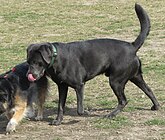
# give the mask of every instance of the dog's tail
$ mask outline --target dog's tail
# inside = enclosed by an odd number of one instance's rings
[[[138,51],[138,50],[143,44],[145,39],[148,35],[150,30],[150,20],[146,12],[141,6],[136,3],[135,6],[135,10],[137,15],[140,22],[141,28],[140,34],[139,35],[136,39],[132,44],[135,46],[135,50]]]

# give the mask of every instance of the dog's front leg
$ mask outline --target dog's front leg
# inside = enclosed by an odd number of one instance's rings
[[[67,85],[62,83],[63,84],[58,85],[59,96],[58,111],[57,118],[56,119],[52,121],[51,125],[60,125],[63,119],[63,116],[65,107],[66,97],[67,99],[68,86]]]
[[[84,113],[84,108],[83,104],[84,98],[84,84],[82,84],[82,85],[75,89],[77,97],[77,111],[78,115],[83,115]]]
[[[7,134],[11,132],[15,131],[16,127],[20,121],[21,121],[24,116],[25,111],[26,107],[26,103],[25,103],[20,106],[15,107],[15,109],[13,111],[14,114],[13,115],[10,119],[9,117],[8,116],[12,116],[10,115],[10,111],[7,115],[8,119],[9,118],[10,120],[7,125],[6,130]]]

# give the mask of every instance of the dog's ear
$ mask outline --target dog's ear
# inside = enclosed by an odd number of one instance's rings
[[[33,48],[33,45],[35,44],[32,44],[28,46],[27,51],[27,61],[29,59],[29,55],[31,52]]]
[[[44,43],[46,44],[42,44],[39,49],[39,53],[40,52],[42,57],[47,64],[49,64],[51,61],[52,52],[51,49],[51,45],[48,43]]]
[[[36,51],[40,52],[41,55],[44,61],[48,64],[50,63],[52,54],[51,47],[50,43],[42,43],[40,44],[32,44],[28,46],[27,51],[27,61],[29,59],[30,55],[31,54]]]

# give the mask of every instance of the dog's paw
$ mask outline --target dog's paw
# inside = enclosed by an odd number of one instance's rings
[[[104,115],[103,118],[112,119],[115,117],[116,117],[116,115],[109,113],[111,114]]]
[[[78,109],[77,112],[78,115],[80,116],[84,115],[84,109]]]
[[[28,112],[26,115],[27,118],[34,118],[35,114],[34,112]]]
[[[153,105],[151,108],[151,110],[155,111],[153,110],[159,110],[160,109],[160,105]]]
[[[27,108],[26,113],[26,117],[29,118],[33,118],[35,115],[35,111],[33,109],[29,108]]]
[[[11,132],[15,132],[17,124],[18,124],[16,120],[15,119],[11,119],[7,125],[6,130],[6,134],[10,134]]]
[[[90,111],[86,110],[84,110],[84,114],[83,115],[87,116],[91,114]]]
[[[43,116],[36,116],[35,119],[37,121],[41,121],[43,118]]]
[[[81,112],[77,111],[78,115],[81,116],[89,116],[90,114],[91,113],[87,110],[85,110]]]
[[[54,120],[50,123],[48,124],[51,125],[56,125],[57,126],[61,124],[61,121],[59,120]]]

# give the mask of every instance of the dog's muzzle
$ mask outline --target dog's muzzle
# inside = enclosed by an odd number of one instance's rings
[[[45,70],[43,70],[39,73],[33,73],[29,71],[27,74],[28,80],[31,82],[33,82],[40,79],[44,74],[45,72]]]
[[[28,79],[31,83],[32,82],[36,81],[36,77],[35,79],[34,76],[32,74],[28,74]]]

